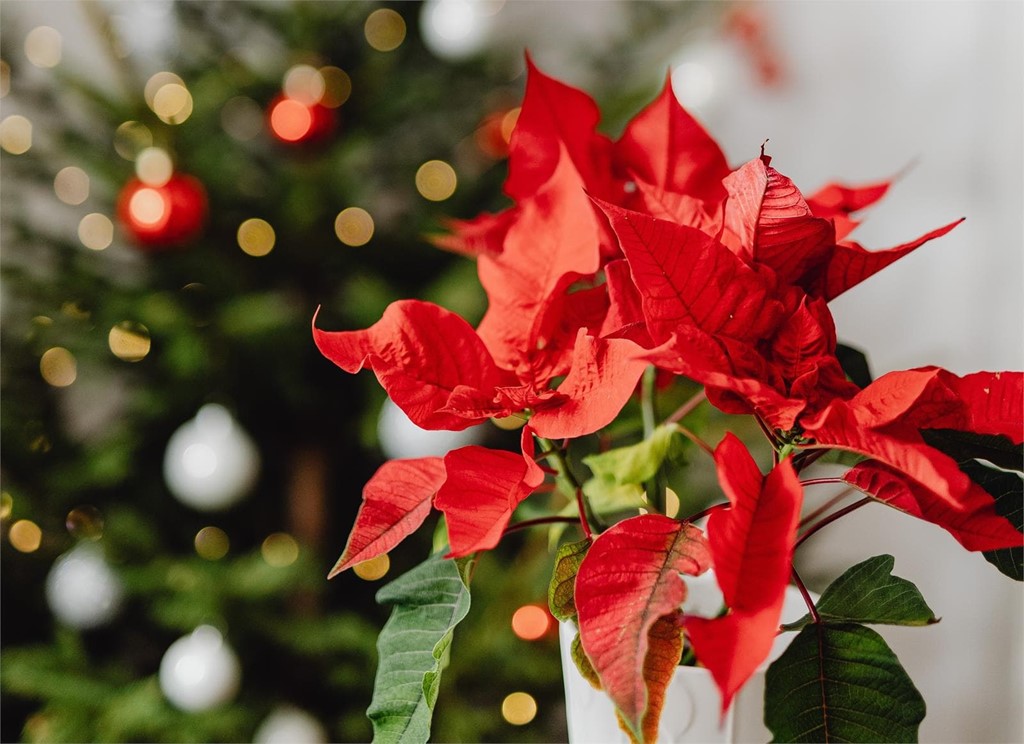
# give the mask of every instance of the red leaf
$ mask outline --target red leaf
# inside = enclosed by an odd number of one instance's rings
[[[960,377],[944,372],[943,379],[956,393],[965,405],[966,422],[962,428],[975,433],[1004,435],[1016,444],[1024,442],[1024,373],[1012,371],[1002,372],[979,372]]]
[[[970,482],[969,478],[959,470],[955,461],[925,443],[914,427],[893,425],[882,429],[869,428],[858,420],[849,403],[836,400],[818,415],[803,421],[805,433],[816,441],[816,446],[851,451],[880,461],[901,472],[948,504],[952,509],[962,510]]]
[[[611,140],[595,131],[601,113],[591,97],[584,92],[544,75],[527,56],[527,83],[521,110],[510,143],[509,173],[504,189],[511,198],[518,200],[530,197],[548,180],[558,164],[562,146],[566,150],[574,168],[591,193],[602,194],[607,193],[611,178]]]
[[[657,741],[661,713],[664,707],[667,689],[679,664],[683,647],[682,632],[676,617],[670,614],[659,618],[651,627],[648,633],[648,649],[644,664],[643,675],[647,692],[647,707],[641,723],[640,741],[649,742]],[[628,731],[628,726],[622,717],[621,713],[617,713],[620,726]]]
[[[833,227],[829,221],[814,216],[793,182],[768,165],[768,158],[764,156],[749,162],[731,174],[724,182],[729,194],[725,210],[725,229],[723,240],[737,255],[772,268],[785,283],[795,283],[822,263],[828,256],[835,239]]]
[[[478,267],[480,279],[488,295],[488,309],[477,330],[500,366],[515,371],[524,382],[547,382],[536,378],[532,358],[538,347],[544,348],[551,339],[541,338],[548,307],[559,299],[578,278],[595,274],[600,266],[598,221],[592,206],[564,147],[557,147],[557,167],[544,187],[534,197],[521,202],[517,218],[506,236],[503,252],[498,256],[480,256]],[[572,329],[570,340],[574,338],[576,329]]]
[[[693,195],[702,199],[722,199],[725,195],[720,183],[729,173],[728,164],[721,150],[700,124],[683,109],[671,88],[671,80],[667,79],[660,95],[629,123],[615,147],[616,164],[628,173],[664,190]]]
[[[935,367],[889,372],[875,380],[850,400],[850,408],[859,423],[866,427],[878,428],[897,423],[914,428],[936,428],[930,424],[944,427],[959,428],[962,418],[963,403],[945,383],[943,370]]]
[[[358,563],[386,553],[419,527],[430,513],[432,499],[445,480],[445,467],[440,457],[427,457],[417,459],[388,461],[383,464],[364,486],[362,496],[363,500],[344,551],[328,576],[330,578]]]
[[[807,287],[809,292],[821,296],[830,301],[844,292],[868,278],[927,242],[946,234],[964,220],[960,219],[945,226],[932,231],[910,242],[886,250],[868,251],[855,242],[835,244],[826,269],[818,274]]]
[[[605,203],[598,203],[610,221],[629,263],[634,282],[642,297],[645,316],[652,339],[659,344],[669,339],[680,325],[694,325],[706,332],[753,343],[770,335],[781,317],[782,305],[771,297],[771,288],[765,277],[753,270],[718,242],[696,229],[663,221]]]
[[[647,364],[639,355],[644,350],[631,341],[624,339],[602,339],[587,335],[584,329],[579,330],[574,350],[571,370],[557,390],[558,403],[549,407],[538,406],[530,421],[531,425],[540,437],[555,439],[584,436],[608,425],[619,413],[632,394]]]
[[[629,338],[646,347],[653,346],[646,328],[642,306],[642,299],[630,275],[629,266],[625,259],[618,259],[605,264],[604,270],[609,301],[609,307],[601,329],[601,336],[606,337],[611,336]]]
[[[481,340],[469,324],[459,316],[436,305],[415,300],[403,300],[391,304],[378,322],[366,330],[337,332],[322,331],[314,326],[313,333],[316,344],[325,356],[347,372],[354,373],[366,366],[371,368],[388,394],[413,422],[423,428],[461,430],[481,420],[445,410],[454,391],[462,386],[486,392],[513,380],[498,368]]]
[[[961,501],[962,509],[954,509],[946,502],[939,499],[928,489],[879,462],[869,461],[860,464],[845,473],[842,478],[848,484],[901,511],[939,526],[946,530],[969,551],[984,551],[1021,546],[1024,538],[1005,517],[997,513],[993,496],[972,481]]]
[[[716,236],[722,231],[724,216],[724,201],[707,201],[682,193],[666,190],[638,179],[634,181],[636,188],[635,195],[627,201],[626,206],[657,218],[695,228],[709,235]]]
[[[431,243],[440,248],[467,256],[498,255],[502,252],[505,235],[516,219],[518,210],[511,208],[496,214],[483,213],[470,220],[448,219],[444,224],[452,233],[428,236]]]
[[[852,213],[858,212],[879,201],[887,192],[892,182],[886,181],[862,186],[849,186],[836,183],[828,184],[807,198],[807,203],[815,216],[832,220],[836,227],[836,240],[842,240],[860,224],[848,216]]]
[[[660,617],[677,612],[687,592],[678,574],[699,575],[707,569],[710,559],[703,534],[695,527],[660,515],[648,514],[621,521],[595,539],[577,574],[575,596],[582,646],[606,690],[634,735],[639,737],[649,700],[643,674],[649,647],[649,630]]]
[[[802,499],[802,488],[789,459],[783,460],[765,479],[741,441],[729,432],[714,452],[719,480],[732,508],[713,512],[708,522],[708,541],[717,580],[730,613],[717,619],[687,618],[686,626],[697,657],[711,672],[722,693],[722,712],[728,708],[734,695],[767,657],[776,634],[789,578]]]
[[[451,451],[443,458],[447,476],[434,501],[434,506],[446,515],[451,552],[445,557],[452,558],[462,557],[478,551],[491,549],[498,543],[516,507],[543,482],[544,474],[535,461],[531,427],[524,427],[522,434],[522,453],[495,450],[473,445]]]

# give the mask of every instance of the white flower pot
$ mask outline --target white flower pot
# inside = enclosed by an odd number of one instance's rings
[[[777,638],[769,658],[738,693],[724,718],[720,716],[720,695],[712,677],[705,668],[678,666],[668,689],[659,727],[659,742],[677,744],[688,742],[711,744],[738,742],[767,742],[772,736],[763,723],[763,698],[766,667],[782,653],[796,634],[786,632]],[[580,674],[571,658],[570,649],[577,628],[571,621],[560,625],[560,639],[569,739],[573,744],[629,744],[628,736],[619,728],[612,703],[606,694],[593,688]],[[713,577],[687,580],[692,595],[683,608],[692,612],[691,604],[698,604],[704,611],[698,610],[699,614],[712,614],[717,607],[712,591]],[[797,588],[788,587],[781,622],[793,622],[806,614],[806,606]],[[695,597],[701,588],[706,590],[704,596]]]

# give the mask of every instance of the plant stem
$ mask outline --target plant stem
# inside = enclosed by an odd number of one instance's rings
[[[800,521],[799,528],[802,528],[808,524],[813,522],[820,516],[836,505],[840,501],[848,495],[853,489],[849,487],[830,499],[824,504],[809,514]],[[813,485],[817,482],[830,482],[829,479],[820,479],[812,483],[811,481],[803,482],[803,485]]]
[[[806,587],[795,568],[792,568],[792,576],[793,580],[801,594],[815,623],[820,623],[821,619],[816,607]]]
[[[811,527],[798,538],[795,544],[794,549],[798,548],[801,544],[818,531],[829,524],[857,509],[873,501],[872,497],[866,497],[825,517],[821,520]]]
[[[576,500],[579,516],[580,525],[586,538],[592,539],[592,533],[589,522],[588,507],[581,488],[577,488],[576,495]]]
[[[714,455],[714,450],[709,444],[687,428],[677,423],[676,426],[677,430],[697,445],[708,454],[713,457]]]
[[[691,412],[701,403],[707,399],[706,392],[703,388],[679,407],[669,417],[665,419],[664,424],[678,423],[683,418]]]
[[[652,437],[657,425],[657,416],[655,402],[657,371],[655,365],[649,365],[644,371],[641,390],[641,409],[644,440]],[[665,500],[664,486],[659,467],[658,471],[645,485],[648,501],[652,508],[658,513],[663,514],[665,510]]]
[[[544,457],[550,456],[554,458],[557,470],[557,477],[570,487],[574,495],[579,512],[579,519],[581,528],[586,536],[590,537],[592,533],[591,525],[597,523],[583,494],[581,485],[571,470],[563,449],[554,445],[550,440],[537,437],[545,448]]]
[[[525,520],[516,523],[508,526],[503,532],[503,536],[520,530],[535,526],[560,523],[571,524],[576,524],[578,521],[576,517],[558,516],[549,516]]]

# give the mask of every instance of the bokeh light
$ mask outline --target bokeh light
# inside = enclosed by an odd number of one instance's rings
[[[442,201],[453,195],[457,186],[457,176],[452,166],[442,160],[431,160],[421,165],[417,171],[415,178],[416,188],[423,197],[432,201]]]
[[[308,106],[296,100],[288,98],[281,98],[273,107],[270,113],[270,125],[276,135],[283,140],[293,142],[300,140],[309,132],[313,124],[313,116]]]
[[[521,107],[516,107],[509,110],[502,119],[501,126],[501,134],[506,143],[510,143],[513,132],[521,112]]]
[[[228,553],[230,546],[230,541],[227,534],[220,528],[213,526],[206,526],[198,531],[194,540],[195,549],[198,555],[207,560],[218,560],[222,558]]]
[[[671,86],[677,98],[686,108],[699,109],[707,104],[713,97],[715,93],[715,78],[708,66],[698,62],[686,62],[675,67],[671,72]]]
[[[88,198],[90,189],[90,180],[88,174],[82,169],[76,166],[68,166],[59,170],[54,179],[54,191],[60,201],[73,206],[82,204]]]
[[[544,636],[551,627],[551,619],[547,611],[538,605],[526,605],[517,609],[512,617],[511,626],[516,636],[524,640],[536,640]]]
[[[520,429],[526,424],[527,420],[524,416],[514,414],[505,417],[495,418],[491,418],[492,423],[500,429],[507,431],[514,431]]]
[[[11,515],[13,508],[13,498],[10,493],[5,491],[0,494],[0,519],[6,519]]]
[[[263,112],[259,105],[253,99],[243,96],[237,96],[228,100],[221,109],[221,124],[227,134],[236,140],[244,142],[255,139],[263,129]]]
[[[276,238],[274,228],[266,221],[259,218],[251,218],[244,221],[238,228],[237,237],[238,244],[242,251],[251,256],[258,257],[267,255],[274,247]]]
[[[80,220],[78,228],[78,236],[81,243],[87,248],[94,250],[103,250],[111,245],[113,240],[114,228],[112,221],[105,215],[98,213],[91,213],[86,215]]]
[[[192,96],[184,86],[176,83],[170,83],[161,87],[154,95],[152,109],[163,122],[174,125],[180,124],[187,120],[192,113],[193,105]]]
[[[164,196],[154,188],[142,188],[135,192],[129,200],[128,211],[133,221],[144,226],[151,226],[160,223],[164,218],[168,210],[168,205]]]
[[[8,535],[9,540],[14,547],[21,552],[26,553],[30,553],[35,551],[40,547],[42,536],[42,532],[38,525],[29,520],[20,520],[11,525]]]
[[[535,699],[526,692],[514,692],[504,698],[501,708],[503,718],[510,724],[520,726],[530,723],[535,717],[537,713],[537,705]]]
[[[9,93],[10,87],[10,65],[5,61],[0,59],[0,99]]]
[[[364,25],[364,33],[367,41],[371,47],[379,51],[385,52],[394,50],[404,41],[406,34],[406,23],[400,14],[390,8],[381,8],[370,13]]]
[[[379,556],[357,564],[353,568],[353,572],[360,578],[367,581],[374,581],[383,578],[388,572],[390,568],[390,558],[386,553]]]
[[[670,488],[666,488],[665,509],[665,515],[671,517],[677,517],[681,504],[678,494]]]
[[[144,88],[144,97],[148,106],[152,109],[154,105],[154,100],[157,93],[163,86],[167,85],[174,84],[184,87],[184,81],[177,75],[168,71],[162,71],[156,73],[149,78]]]
[[[62,35],[55,29],[48,26],[40,26],[35,28],[26,35],[24,46],[26,56],[33,65],[43,68],[53,68],[59,64],[62,56]]]
[[[74,383],[77,377],[77,363],[73,354],[64,347],[53,347],[43,353],[40,360],[40,371],[43,378],[50,385],[56,387],[65,387]]]
[[[349,246],[357,247],[367,244],[372,237],[374,232],[374,221],[368,212],[358,207],[350,207],[340,211],[335,220],[335,232],[340,241]]]
[[[261,553],[264,561],[272,567],[285,567],[291,565],[299,558],[299,546],[295,539],[287,533],[280,532],[271,534],[262,542]]]
[[[141,323],[125,320],[112,327],[108,334],[108,344],[111,352],[121,360],[129,362],[139,362],[149,354],[151,347],[151,340],[149,330]]]
[[[127,160],[134,160],[139,153],[153,144],[152,134],[148,127],[140,122],[131,120],[122,123],[115,131],[113,141],[115,151],[123,158]]]
[[[160,147],[147,147],[139,152],[135,160],[135,168],[136,174],[140,181],[149,186],[158,187],[166,184],[173,174],[173,162],[169,154]]]
[[[310,65],[300,64],[292,67],[286,72],[283,80],[282,89],[286,97],[296,100],[308,106],[318,103],[324,95],[326,88],[326,83],[320,71]]]
[[[344,104],[350,97],[352,90],[352,85],[350,77],[344,70],[333,66],[326,66],[319,69],[320,74],[324,82],[325,89],[320,101],[321,105],[330,108],[336,108]]]
[[[32,147],[32,124],[25,116],[14,114],[3,119],[0,123],[0,148],[11,154],[18,155],[26,153]]]
[[[70,535],[76,538],[97,541],[103,536],[104,520],[99,509],[91,505],[83,505],[71,509],[66,516],[65,525]]]

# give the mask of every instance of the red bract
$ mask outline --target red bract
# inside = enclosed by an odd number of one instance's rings
[[[649,653],[662,654],[662,649],[651,647],[658,639],[649,637],[649,632],[659,618],[677,613],[687,591],[678,574],[699,575],[710,566],[710,558],[702,532],[695,527],[663,516],[650,514],[631,518],[616,524],[596,539],[580,566],[576,579],[575,600],[582,646],[606,690],[633,734],[639,738],[649,700],[660,699],[671,675],[646,680],[644,671]],[[658,689],[659,693],[649,694],[648,686]]]
[[[729,433],[714,452],[720,483],[730,502],[730,509],[715,511],[709,519],[707,528],[709,545],[716,577],[729,611],[727,615],[712,619],[688,617],[685,624],[697,657],[712,673],[722,693],[722,712],[727,709],[733,696],[766,658],[776,635],[790,573],[797,526],[802,500],[802,488],[789,460],[783,460],[765,479],[744,446],[734,435]]]

